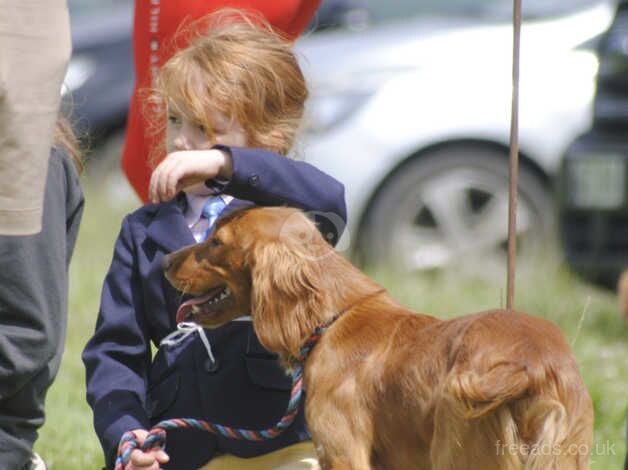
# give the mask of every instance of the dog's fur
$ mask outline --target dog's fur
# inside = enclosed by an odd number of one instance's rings
[[[208,327],[216,327],[250,310],[259,340],[288,364],[315,328],[340,315],[323,335],[305,362],[306,416],[322,469],[386,470],[435,469],[505,469],[564,470],[589,468],[589,449],[592,441],[593,407],[570,348],[560,330],[551,322],[524,313],[492,310],[443,321],[428,315],[417,314],[392,299],[384,290],[333,250],[301,211],[285,208],[255,208],[237,212],[222,221],[209,241],[174,252],[163,261],[167,279],[179,290],[199,296],[218,286],[229,286],[232,295],[195,315],[194,320]]]

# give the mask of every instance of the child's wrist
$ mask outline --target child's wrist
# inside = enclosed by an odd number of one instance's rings
[[[223,149],[219,148],[215,150],[217,150],[220,154],[222,158],[220,169],[217,175],[218,178],[223,179],[230,180],[233,174],[233,160],[230,152]]]

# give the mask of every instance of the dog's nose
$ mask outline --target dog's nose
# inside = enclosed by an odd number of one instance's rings
[[[166,271],[171,267],[172,263],[171,256],[169,255],[164,255],[161,261],[161,266],[164,271]]]

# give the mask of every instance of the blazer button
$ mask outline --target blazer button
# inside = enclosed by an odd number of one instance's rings
[[[257,175],[253,175],[248,178],[249,184],[253,186],[257,186],[259,182],[259,176]]]
[[[210,358],[206,358],[204,365],[205,370],[209,373],[214,373],[218,371],[219,367],[219,363],[217,359],[213,361]]]

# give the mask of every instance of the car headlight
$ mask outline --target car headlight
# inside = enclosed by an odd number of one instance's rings
[[[81,87],[89,78],[94,72],[96,64],[90,57],[83,55],[78,55],[71,58],[61,89],[62,96],[73,92]]]
[[[567,161],[566,173],[567,179],[567,198],[573,207],[585,209],[615,209],[623,205],[625,197],[626,160],[622,155],[610,154],[586,154]]]
[[[347,92],[343,93],[312,96],[306,105],[305,112],[305,131],[313,134],[322,133],[337,125],[355,113],[368,99],[372,94],[369,92]]]

